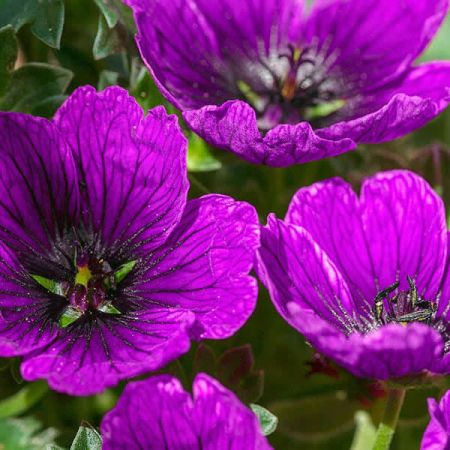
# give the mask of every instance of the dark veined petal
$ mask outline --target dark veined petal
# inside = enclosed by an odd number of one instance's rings
[[[85,316],[60,332],[58,338],[46,348],[26,356],[21,366],[22,377],[30,381],[45,377],[52,389],[72,395],[92,395],[115,385],[121,380],[159,369],[189,350],[190,342],[188,334],[194,319],[193,313],[162,307],[154,307],[150,310],[114,316],[98,317],[92,320]]]
[[[356,303],[364,299],[372,301],[378,291],[391,285],[397,280],[401,282],[401,287],[407,287],[406,275],[415,278],[420,291],[427,299],[436,296],[444,270],[447,251],[447,237],[444,206],[442,200],[422,178],[408,171],[392,171],[378,174],[364,182],[360,202],[350,185],[339,179],[325,181],[300,190],[292,200],[286,220],[306,228],[337,265],[348,281]]]
[[[411,0],[401,1],[379,0],[316,0],[306,24],[305,35],[306,43],[311,44],[317,48],[317,52],[327,59],[326,66],[329,74],[345,80],[348,94],[366,92],[384,85],[402,75],[430,42],[446,15],[448,6],[448,0]]]
[[[143,381],[128,384],[123,393],[116,407],[105,416],[101,425],[104,450],[117,450],[127,448],[145,448],[151,450],[167,449],[214,450],[267,450],[271,448],[266,439],[262,436],[257,419],[253,412],[243,405],[233,393],[226,389],[215,380],[207,375],[199,373],[193,382],[193,398],[185,391],[177,379],[167,375],[156,376]]]
[[[136,250],[143,253],[155,248],[165,240],[181,216],[185,204],[188,187],[186,168],[186,140],[181,132],[175,116],[168,116],[162,106],[151,110],[146,117],[136,102],[122,88],[112,87],[98,94],[91,86],[78,89],[56,113],[55,122],[70,144],[77,164],[82,191],[83,218],[88,227],[92,226],[95,232],[100,233],[103,244],[111,249],[134,254]]]
[[[65,225],[77,217],[79,199],[77,175],[71,153],[56,127],[47,120],[19,113],[0,113],[0,239],[23,257],[39,256],[49,251],[53,240],[60,234]]]
[[[447,391],[438,404],[434,399],[428,399],[428,408],[430,416],[430,421],[424,433],[421,443],[420,450],[448,450],[450,447],[450,391]]]
[[[226,338],[235,333],[243,324],[254,310],[257,294],[256,280],[248,275],[253,265],[254,255],[259,245],[259,226],[256,211],[251,205],[218,195],[209,195],[196,200],[189,201],[184,214],[179,224],[166,242],[149,257],[148,269],[133,291],[142,296],[142,301],[148,300],[170,305],[194,312],[198,326],[194,338]]]
[[[261,229],[261,246],[258,252],[258,264],[257,271],[260,279],[269,291],[273,302],[281,316],[293,326],[297,327],[292,318],[298,310],[309,310],[326,320],[342,332],[346,332],[347,326],[351,324],[356,311],[350,292],[345,280],[334,263],[312,238],[308,231],[302,228],[286,224],[273,216],[269,216],[268,225]]]
[[[335,138],[322,137],[314,131],[309,123],[303,122],[296,125],[280,125],[270,130],[264,137],[258,129],[256,115],[254,109],[246,103],[240,100],[227,102],[220,106],[206,106],[200,109],[184,112],[183,116],[190,127],[198,134],[215,146],[231,152],[252,163],[261,163],[276,167],[284,167],[294,164],[303,163],[337,155],[356,148],[356,144],[352,139],[342,136]]]
[[[7,357],[23,355],[43,347],[50,343],[57,336],[58,330],[54,323],[50,320],[54,314],[58,314],[61,306],[57,298],[51,298],[43,292],[24,269],[15,256],[4,244],[0,242],[0,356]]]
[[[125,0],[133,9],[138,29],[137,40],[141,54],[161,89],[168,99],[181,109],[194,109],[210,104],[217,104],[240,96],[237,81],[251,81],[254,88],[264,89],[268,83],[273,82],[270,69],[271,58],[279,58],[278,51],[285,48],[290,40],[295,40],[301,29],[300,25],[303,14],[303,0],[224,0],[220,1],[192,0],[173,0],[169,2],[158,0],[147,0],[143,2],[135,0]]]

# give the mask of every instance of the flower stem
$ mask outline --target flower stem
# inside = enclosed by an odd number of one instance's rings
[[[405,396],[405,389],[392,388],[388,390],[388,395],[382,420],[378,428],[373,447],[373,450],[388,450],[389,448],[397,426],[398,420]]]

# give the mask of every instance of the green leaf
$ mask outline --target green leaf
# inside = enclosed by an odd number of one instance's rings
[[[113,8],[110,2],[110,0],[94,0],[106,21],[109,28],[113,28],[117,23],[119,18],[118,15],[117,11]]]
[[[97,86],[98,90],[102,90],[109,86],[118,85],[119,73],[117,72],[106,70],[104,70],[100,72],[98,84]]]
[[[9,87],[5,94],[0,100],[0,109],[10,111],[17,111],[34,114],[36,109],[40,107],[44,101],[55,96],[61,95],[67,88],[72,78],[72,72],[63,68],[41,63],[30,63],[24,65],[12,73],[12,78]]]
[[[149,110],[159,105],[164,105],[169,112],[173,112],[173,108],[163,96],[145,67],[136,70],[137,76],[133,78],[132,83],[130,87],[130,91],[144,110]]]
[[[0,402],[0,419],[22,414],[38,402],[48,391],[48,386],[46,382],[42,381],[37,381],[37,382],[25,385],[20,391]]]
[[[18,44],[14,30],[11,26],[7,26],[0,29],[0,43],[1,41],[0,50],[0,97],[5,92],[11,78],[11,73],[14,67],[15,62],[17,58],[18,48]]]
[[[61,316],[59,320],[59,326],[63,328],[67,327],[73,323],[81,317],[82,313],[74,308],[68,306],[64,311]]]
[[[13,419],[13,418],[0,420],[0,448],[3,450],[39,450],[51,448],[57,435],[57,431],[51,428],[41,431],[42,425],[36,420],[32,418]]]
[[[254,404],[250,404],[251,408],[258,418],[261,426],[262,431],[264,436],[267,436],[271,434],[276,430],[278,423],[278,418],[268,410],[260,405]]]
[[[197,135],[192,133],[189,139],[189,146],[187,160],[187,166],[189,171],[194,172],[206,172],[210,171],[219,170],[222,166],[221,162],[216,159],[211,153],[206,142]]]
[[[70,450],[101,450],[102,442],[101,436],[94,428],[82,425],[79,429],[75,438],[71,445]]]
[[[115,282],[118,284],[119,283],[126,277],[128,276],[135,266],[137,262],[137,260],[133,260],[135,261],[130,261],[121,265],[114,273]]]
[[[370,415],[364,411],[356,411],[355,418],[356,428],[352,444],[350,450],[364,450],[368,448],[372,448],[373,444],[375,440],[376,432],[376,428],[372,422]]]
[[[32,33],[39,39],[46,44],[51,47],[59,49],[64,23],[64,4],[63,0],[40,0],[38,3],[37,13],[31,28]]]
[[[100,15],[99,17],[97,33],[95,39],[93,47],[93,51],[94,59],[99,60],[116,53],[118,53],[122,50],[122,46],[118,35],[116,29],[110,29],[103,15]]]
[[[46,289],[50,292],[59,295],[63,294],[62,293],[61,284],[55,281],[38,275],[31,275],[32,278],[40,285]]]
[[[98,308],[99,311],[109,314],[120,315],[121,313],[118,309],[113,306],[112,303],[105,303]]]
[[[64,24],[64,0],[0,0],[0,26],[11,25],[17,32],[24,24],[31,24],[31,30],[33,34],[47,45],[59,49],[62,32]]]

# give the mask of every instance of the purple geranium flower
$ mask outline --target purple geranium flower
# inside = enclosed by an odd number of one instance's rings
[[[253,207],[224,196],[212,195],[187,202],[186,143],[174,116],[168,116],[162,107],[154,108],[145,118],[140,107],[122,88],[110,88],[98,94],[92,87],[79,88],[58,111],[53,121],[15,113],[0,113],[0,356],[25,356],[20,370],[27,381],[45,377],[54,389],[76,395],[96,393],[122,379],[159,368],[188,350],[190,338],[224,338],[233,334],[253,312],[257,293],[256,281],[248,275],[259,239],[257,216]]]
[[[116,407],[105,416],[101,425],[104,450],[135,449],[139,448],[177,450],[189,449],[194,450],[263,450],[272,448],[262,434],[258,420],[255,414],[240,402],[238,398],[214,379],[204,374],[200,374],[194,379],[192,396],[185,391],[178,380],[168,375],[156,376],[144,381],[130,383],[125,389]]]
[[[428,407],[431,418],[423,437],[421,445],[421,450],[450,450],[450,391],[448,391],[442,398],[438,404],[434,399],[428,399]]]
[[[442,200],[421,177],[407,171],[393,171],[379,174],[365,181],[359,199],[349,184],[338,178],[327,180],[299,190],[292,201],[284,222],[270,215],[267,227],[262,229],[258,274],[266,286],[279,313],[320,352],[336,361],[357,376],[382,380],[415,374],[450,373],[450,278],[446,268],[448,263],[446,217]]]
[[[184,118],[192,129],[213,145],[232,152],[251,162],[279,166],[287,166],[337,155],[355,148],[358,143],[375,143],[391,140],[419,128],[440,113],[450,102],[450,62],[435,62],[413,66],[414,62],[435,34],[447,12],[448,0],[316,0],[310,12],[302,0],[123,0],[133,8],[138,29],[137,41],[144,60],[166,98],[184,112]]]

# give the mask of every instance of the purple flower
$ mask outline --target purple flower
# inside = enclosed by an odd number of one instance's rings
[[[168,375],[155,376],[147,380],[128,384],[115,408],[104,417],[101,426],[104,450],[134,449],[141,448],[158,450],[163,448],[169,450],[224,450],[228,449],[239,450],[268,450],[272,448],[261,434],[260,426],[256,415],[239,401],[237,397],[214,379],[204,374],[200,374],[194,379],[192,396],[185,391],[178,380]]]
[[[365,181],[359,199],[349,184],[338,178],[327,180],[299,190],[292,200],[285,221],[269,216],[268,225],[262,229],[258,274],[269,291],[278,312],[320,352],[334,360],[357,376],[382,380],[414,374],[450,373],[450,278],[447,267],[448,255],[448,239],[444,206],[441,199],[422,178],[408,171],[393,171],[379,174]]]
[[[421,445],[421,450],[450,450],[450,391],[448,391],[442,398],[439,404],[433,399],[428,399],[428,407],[431,418],[430,422],[427,427],[424,434]]]
[[[190,338],[224,338],[233,334],[246,320],[254,308],[257,292],[256,281],[248,276],[259,240],[257,216],[253,207],[224,196],[212,195],[187,202],[186,143],[174,116],[168,116],[162,107],[151,110],[146,117],[135,101],[121,88],[110,88],[98,94],[92,87],[79,88],[58,111],[53,121],[15,113],[0,113],[0,355],[4,357],[23,356],[22,375],[27,381],[45,377],[54,389],[76,395],[86,395],[98,392],[122,379],[159,368],[188,350]]]
[[[360,143],[375,143],[391,140],[417,129],[439,114],[450,102],[450,62],[435,62],[413,66],[415,60],[434,36],[447,12],[448,0],[316,0],[310,12],[302,0],[124,0],[134,11],[138,32],[137,40],[141,54],[159,87],[168,100],[184,112],[184,118],[193,130],[213,145],[235,153],[247,161],[275,166],[287,166],[337,155],[353,149]]]

